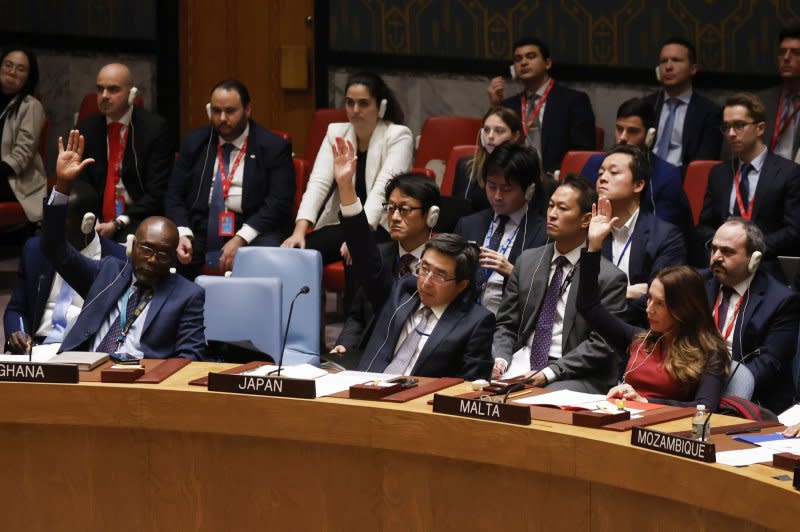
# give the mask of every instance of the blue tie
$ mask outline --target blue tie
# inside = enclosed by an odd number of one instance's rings
[[[63,341],[64,332],[67,325],[67,311],[72,301],[74,292],[70,286],[62,279],[62,285],[57,298],[54,308],[51,321],[52,329],[43,342],[44,344],[59,343]]]
[[[221,249],[224,243],[224,239],[219,236],[219,231],[218,226],[220,214],[225,210],[225,206],[222,185],[222,173],[219,168],[214,180],[208,220],[208,233],[206,241],[206,248],[205,261],[208,266],[214,268],[218,267],[221,254]],[[232,143],[226,143],[222,145],[223,157],[223,162],[226,176],[229,170],[231,152],[234,147]],[[228,177],[232,179],[233,175]]]
[[[663,131],[659,137],[656,152],[662,159],[667,160],[669,152],[670,142],[674,126],[676,114],[676,108],[680,102],[679,100],[670,98],[666,102],[668,109],[668,114]]]
[[[490,238],[488,248],[494,251],[498,251],[500,247],[507,223],[511,218],[507,215],[497,215],[496,222],[497,220],[497,225]],[[482,268],[482,278],[481,289],[488,281],[494,271],[493,269],[487,268]]]
[[[741,166],[740,172],[739,193],[745,208],[748,208],[750,195],[749,180],[749,173],[753,168],[751,164],[747,163]],[[741,214],[737,199],[734,202],[733,216],[740,216]]]

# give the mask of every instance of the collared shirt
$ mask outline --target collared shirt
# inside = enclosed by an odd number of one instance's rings
[[[526,116],[522,116],[523,120],[530,120],[534,118],[533,116],[528,116],[528,112],[532,113],[536,106],[539,100],[544,94],[552,78],[549,79],[533,93],[526,93],[526,97],[528,108],[525,112]],[[543,127],[543,119],[547,103],[545,101],[540,108],[538,116],[539,126],[538,130],[531,128],[528,138],[530,139],[531,143],[538,153],[541,153],[541,131]],[[539,98],[534,98],[535,94]]]
[[[34,336],[37,337],[46,337],[53,329],[52,322],[53,314],[57,300],[65,280],[57,273],[54,276],[51,289],[46,304],[42,319]],[[100,260],[102,253],[99,234],[93,232],[93,239],[79,252],[86,257],[95,260]],[[73,290],[72,295],[72,299],[66,313],[67,328],[73,322],[80,312],[83,305],[83,298]]]
[[[629,277],[629,262],[631,250],[630,243],[638,218],[639,208],[637,208],[634,213],[622,227],[612,227],[611,233],[612,235],[612,262]]]
[[[678,100],[681,102],[675,109],[675,117],[669,147],[668,154],[657,153],[661,158],[676,166],[682,166],[682,146],[684,125],[686,116],[693,90],[689,89],[675,98],[671,98],[665,94],[660,113],[658,128],[658,135],[660,136],[664,129],[669,115],[669,106],[666,102],[670,99]]]
[[[721,333],[724,337],[725,332],[732,321],[737,319],[738,315],[746,310],[747,297],[736,313],[735,310],[740,300],[747,292],[754,276],[752,273],[748,278],[732,287],[733,291],[731,294],[725,322],[721,328]],[[725,339],[729,352],[732,352],[733,339],[737,332],[736,330],[741,322],[734,326],[730,335]],[[715,304],[715,307],[721,301],[722,295],[722,286],[720,286]]]
[[[792,151],[800,122],[800,112],[796,112],[780,136],[775,147],[774,153],[792,161],[795,155]],[[783,109],[777,109],[778,120],[783,118],[785,109],[785,116],[788,117],[794,112],[797,102],[796,98],[800,98],[799,93],[793,93],[784,88],[782,91]],[[778,128],[778,122],[774,126]],[[797,153],[800,154],[800,149]]]
[[[768,151],[765,145],[760,154],[749,163],[752,167],[748,174],[749,190],[748,198],[742,198],[745,204],[745,208],[749,208],[749,204],[755,195],[756,190],[760,176],[766,157]],[[729,213],[732,215],[737,202],[736,197],[736,185],[734,180],[731,190],[729,201]],[[739,159],[739,169],[745,163]]]
[[[427,340],[449,305],[439,305],[441,306],[430,307],[432,312],[429,318],[415,350],[403,375],[411,375],[414,368]],[[409,317],[406,321],[402,329],[395,347],[394,354],[396,356],[398,350],[407,336],[413,331],[422,318],[423,314],[422,310],[424,306],[421,302],[416,309]]]
[[[525,230],[521,225],[525,222],[525,218],[528,208],[527,201],[522,208],[510,214],[504,230],[499,249],[497,251],[507,258],[509,257],[517,238],[525,238],[520,236],[520,230]],[[490,311],[496,314],[501,303],[505,279],[500,273],[494,270],[488,279],[481,296],[481,304]],[[484,247],[488,247],[492,235],[488,228],[483,244]],[[490,228],[495,228],[499,225],[498,215],[495,214],[491,223]]]
[[[126,353],[140,359],[144,357],[140,342],[141,336],[147,317],[151,300],[130,327],[122,345],[118,347],[118,352]],[[124,294],[117,302],[116,306],[110,312],[98,330],[91,343],[91,350],[95,351],[110,329],[114,320],[119,320],[125,304],[125,299]],[[131,285],[135,291],[139,289],[132,284],[136,282],[135,274],[131,274]]]
[[[130,106],[126,112],[119,120],[115,121],[106,116],[106,126],[114,122],[119,122],[122,126],[120,129],[120,140],[127,138],[125,133],[129,131],[132,118],[133,106]],[[127,191],[121,178],[120,178],[116,186],[116,194],[124,197],[126,206],[132,204],[133,200]],[[130,223],[130,217],[124,214],[116,217],[124,226]],[[109,148],[107,138],[107,161]],[[126,143],[132,140],[129,136]],[[136,148],[131,144],[131,150]]]
[[[397,242],[398,250],[398,257],[401,258],[406,254],[410,254],[414,256],[418,261],[420,260],[425,246],[425,243],[419,246],[412,250],[407,250],[401,245],[399,241]]]

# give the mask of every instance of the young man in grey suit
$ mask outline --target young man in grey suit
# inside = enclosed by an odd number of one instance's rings
[[[591,331],[591,327],[576,311],[579,260],[591,217],[591,207],[598,197],[591,184],[583,177],[569,175],[550,197],[547,213],[547,235],[553,243],[523,252],[518,258],[506,287],[504,298],[497,315],[497,326],[493,340],[494,365],[493,377],[497,378],[507,370],[514,356],[516,369],[518,363],[530,368],[528,375],[534,385],[604,394],[616,381],[618,356],[600,335]],[[603,305],[612,312],[621,316],[625,310],[627,281],[625,275],[604,258],[598,279]]]

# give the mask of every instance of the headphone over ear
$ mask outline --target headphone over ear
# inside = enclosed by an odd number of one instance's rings
[[[658,64],[655,68],[655,76],[657,80],[660,83],[662,81],[662,77],[660,71],[660,67]]]
[[[212,117],[211,105],[209,101],[205,106],[206,112],[209,121]]]
[[[757,270],[763,258],[763,253],[759,251],[754,251],[751,256],[748,265],[748,272],[752,274]]]
[[[657,133],[656,129],[651,127],[647,131],[645,140],[645,144],[648,149],[652,149],[655,140],[656,134]]]
[[[134,86],[130,88],[130,90],[128,98],[128,105],[130,106],[134,105],[135,100],[138,94],[138,88]]]
[[[387,110],[388,102],[385,98],[381,100],[378,111],[378,117],[379,119],[383,119]]]
[[[135,237],[133,234],[129,234],[126,238],[125,248],[126,256],[129,257],[132,255],[134,243],[135,243]]]
[[[94,232],[96,223],[96,215],[91,212],[86,212],[83,217],[80,228],[82,234],[86,235],[90,235]]]
[[[440,213],[440,208],[434,204],[433,206],[429,207],[426,217],[426,226],[432,230],[436,225],[438,221]]]
[[[526,201],[529,202],[532,200],[536,190],[536,185],[535,183],[531,183],[526,189],[524,195]]]

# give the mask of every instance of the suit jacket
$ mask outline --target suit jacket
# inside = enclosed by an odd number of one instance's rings
[[[783,87],[782,85],[777,87],[773,87],[759,93],[759,96],[764,104],[767,121],[764,136],[765,141],[770,148],[776,120],[778,102]],[[797,162],[800,155],[800,130],[795,135],[792,144],[791,152],[793,161]]]
[[[4,327],[6,340],[19,329],[20,318],[22,318],[26,332],[33,336],[40,325],[55,276],[55,271],[53,267],[40,250],[40,237],[36,236],[27,240],[23,249],[17,274],[17,279],[4,315]],[[103,237],[99,237],[102,257],[114,256],[124,261],[125,257],[124,247]]]
[[[121,179],[133,203],[127,206],[125,214],[130,217],[132,226],[136,226],[148,216],[164,214],[163,202],[173,158],[166,122],[163,118],[134,105],[122,162]],[[102,203],[106,184],[108,158],[106,117],[102,114],[96,114],[79,123],[76,127],[85,137],[85,145],[84,158],[95,158],[95,163],[87,167],[81,177],[94,187]]]
[[[342,218],[342,225],[355,268],[373,307],[380,310],[371,334],[357,369],[364,371],[383,372],[391,362],[404,324],[420,303],[416,288],[416,278],[409,274],[395,282],[392,272],[393,264],[385,262],[380,255],[364,211],[355,216]],[[413,375],[436,377],[452,376],[471,380],[490,377],[493,364],[491,353],[491,339],[496,319],[492,313],[474,303],[472,291],[468,288],[451,302],[429,336],[412,371]]]
[[[513,353],[529,343],[530,338],[534,331],[540,308],[549,283],[550,264],[554,253],[554,243],[525,251],[519,256],[505,289],[505,296],[497,315],[497,327],[494,335],[493,346],[494,357],[504,358],[510,364]],[[579,269],[573,275],[563,322],[562,357],[549,363],[549,367],[555,373],[557,380],[580,380],[598,393],[605,393],[616,381],[619,356],[609,345],[577,311],[576,305],[579,280]],[[626,280],[623,273],[606,260],[602,258],[598,280],[602,305],[613,314],[621,316],[625,309]],[[575,267],[580,269],[580,261]]]
[[[589,98],[586,93],[569,88],[556,82],[553,87],[546,102],[542,121],[541,142],[541,157],[544,170],[551,173],[560,168],[561,162],[567,151],[576,150],[594,150],[596,145],[595,138],[595,119]],[[501,105],[511,109],[519,114],[521,110],[521,99],[523,92],[503,101]]]
[[[280,242],[292,231],[291,213],[295,189],[295,179],[291,143],[270,132],[251,120],[244,162],[241,205],[243,214],[236,216],[237,228],[244,223],[263,234],[272,233],[278,235]],[[187,134],[171,174],[165,203],[168,216],[180,227],[189,227],[194,233],[193,252],[195,257],[202,257],[208,225],[209,201],[217,152],[218,134],[210,127],[201,127]]]
[[[39,141],[46,118],[44,110],[40,102],[29,94],[22,101],[16,112],[6,115],[0,147],[0,159],[11,167],[15,176],[8,179],[9,185],[29,221],[38,222],[42,217],[42,204],[46,190],[46,176],[44,166],[39,151]]]
[[[690,162],[696,160],[719,160],[723,137],[719,127],[722,121],[722,109],[712,101],[693,90],[687,110],[682,133],[682,152],[681,159],[684,170]],[[649,95],[645,99],[654,106],[656,116],[654,122],[658,125],[664,101],[665,93],[662,89]]]
[[[781,412],[791,405],[794,392],[792,377],[792,363],[797,346],[798,326],[800,319],[800,295],[783,285],[764,271],[758,270],[754,276],[744,303],[736,319],[732,342],[733,359],[743,361],[755,378],[755,390],[752,400],[777,413]],[[713,307],[721,286],[708,269],[701,273],[705,280],[709,304]]]
[[[43,230],[40,243],[41,251],[65,280],[85,301],[82,311],[64,338],[60,351],[89,350],[96,333],[112,311],[131,283],[133,268],[131,261],[108,257],[95,261],[84,257],[65,241],[62,229],[66,214],[66,205],[51,206],[45,206]],[[149,305],[140,340],[140,348],[146,358],[166,358],[174,356],[197,359],[203,354],[205,343],[203,313],[204,309],[204,289],[178,275],[170,274],[156,287]]]

